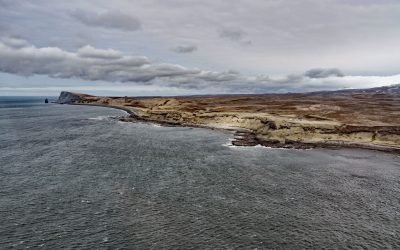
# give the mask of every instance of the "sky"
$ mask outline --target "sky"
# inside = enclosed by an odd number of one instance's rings
[[[43,0],[0,0],[0,95],[26,95],[55,96],[63,90],[100,95],[182,95],[248,93],[279,93],[375,87],[400,83],[400,1],[396,0],[167,0],[73,0],[65,1]]]

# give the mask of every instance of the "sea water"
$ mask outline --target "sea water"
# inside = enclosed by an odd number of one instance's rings
[[[98,107],[44,104],[44,98],[9,97],[0,99],[0,248],[17,248],[67,249],[78,248],[105,249],[178,249],[238,249],[254,249],[280,248],[289,249],[314,248],[400,248],[400,159],[398,155],[365,150],[284,150],[259,147],[231,147],[227,145],[232,133],[197,128],[179,127],[161,127],[146,123],[123,123],[109,117],[126,115],[123,111]]]

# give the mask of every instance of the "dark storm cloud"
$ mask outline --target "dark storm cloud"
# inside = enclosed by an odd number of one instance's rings
[[[333,68],[329,69],[317,68],[316,69],[312,69],[305,72],[304,76],[311,78],[325,78],[333,76],[336,77],[342,77],[345,75],[338,69]]]
[[[172,47],[172,51],[179,53],[191,53],[197,50],[197,46],[193,45],[179,45],[177,46],[173,48]]]
[[[73,12],[72,11],[71,16],[72,16],[84,24],[90,26],[118,29],[122,30],[131,31],[135,31],[141,29],[141,22],[136,18],[121,12],[122,11],[108,11],[100,13],[90,12],[85,11],[81,10],[77,10]]]

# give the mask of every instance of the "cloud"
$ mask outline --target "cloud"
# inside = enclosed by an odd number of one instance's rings
[[[171,60],[191,67],[212,68],[221,71],[231,68],[235,68],[247,73],[262,74],[267,70],[270,75],[285,75],[294,72],[299,73],[314,67],[337,67],[352,75],[391,75],[399,73],[400,57],[394,52],[400,42],[400,31],[398,27],[400,12],[400,0],[329,0],[325,1],[311,0],[296,1],[290,0],[269,1],[227,0],[211,0],[193,1],[171,0],[134,1],[118,0],[55,1],[49,0],[22,1],[0,0],[0,33],[23,37],[41,46],[56,46],[66,50],[72,50],[79,46],[90,44],[99,48],[109,48],[124,51],[136,51],[163,61]],[[184,42],[198,46],[196,62],[184,57],[174,58],[164,50]],[[138,36],[138,32],[116,32],[117,30],[130,31],[143,27]],[[77,33],[84,33],[89,39],[78,37]]]
[[[0,39],[0,72],[24,76],[47,76],[52,78],[73,79],[88,81],[100,81],[104,86],[104,82],[118,82],[127,86],[140,86],[169,87],[177,89],[198,91],[202,93],[256,93],[279,92],[298,92],[322,90],[330,90],[355,86],[366,87],[367,82],[372,88],[374,81],[381,83],[387,79],[387,84],[400,82],[400,77],[386,78],[373,78],[344,76],[338,69],[314,69],[301,74],[294,74],[279,78],[271,78],[265,75],[251,76],[246,76],[235,70],[223,71],[211,71],[185,67],[177,64],[154,62],[144,56],[137,56],[127,55],[119,51],[111,49],[101,49],[88,45],[82,47],[75,52],[67,51],[57,47],[36,47],[29,43],[11,39]]]
[[[173,48],[172,47],[172,51],[173,51],[177,53],[191,53],[197,50],[197,46],[193,45],[179,45],[177,46]]]
[[[97,49],[89,45],[87,45],[85,46],[80,48],[77,52],[78,56],[85,58],[91,58],[110,59],[117,59],[122,58],[122,54],[118,51],[111,49],[105,49],[107,50],[101,49]]]
[[[233,82],[237,80],[242,79],[242,77],[239,72],[229,71],[227,72],[202,72],[196,77],[199,79],[209,82],[227,82],[231,81]]]
[[[89,26],[118,29],[128,31],[135,31],[141,29],[141,23],[138,19],[127,14],[123,13],[119,11],[108,11],[100,13],[90,12],[85,11],[81,10],[77,10],[73,12],[72,11],[71,16],[75,18],[82,23]]]
[[[12,37],[5,37],[1,39],[0,38],[0,42],[1,42],[6,45],[13,48],[20,48],[28,46],[29,44],[26,40],[18,38]]]
[[[219,36],[222,38],[230,40],[236,42],[240,42],[238,43],[244,46],[248,46],[252,45],[252,41],[248,39],[246,39],[247,33],[242,30],[238,28],[232,28],[234,27],[226,28],[226,27],[219,30]]]
[[[22,46],[14,46],[16,43],[11,43],[0,42],[0,71],[2,72],[25,76],[40,75],[44,75],[55,78],[68,78],[95,81],[122,82],[126,82],[146,84],[152,84],[156,81],[163,81],[165,85],[181,84],[182,87],[194,86],[187,83],[196,84],[197,87],[215,82],[234,81],[242,76],[235,72],[220,73],[204,71],[197,69],[189,69],[180,65],[164,63],[155,63],[150,61],[147,57],[124,55],[118,51],[110,49],[99,49],[88,45],[81,48],[74,52],[65,51],[57,47],[45,47],[39,48],[27,43]]]
[[[304,76],[311,78],[325,78],[334,76],[335,77],[343,77],[344,75],[339,69],[331,68],[329,69],[317,68],[315,69],[311,69],[304,73]]]
[[[240,29],[234,28],[225,28],[219,31],[219,36],[222,38],[227,39],[232,41],[237,42],[241,45],[245,46],[249,46],[252,45],[252,41],[248,39],[246,39],[246,33]]]
[[[72,78],[95,81],[100,80],[112,82],[140,82],[144,83],[149,82],[157,78],[177,78],[185,76],[198,74],[201,70],[193,69],[188,69],[180,65],[161,63],[152,63],[147,57],[139,56],[122,55],[121,52],[110,49],[98,49],[91,46],[86,46],[79,49],[75,53],[66,51],[56,47],[48,47],[38,48],[32,45],[17,48],[0,42],[0,71],[3,72],[26,76],[37,75],[44,75],[57,78]]]
[[[254,43],[250,40],[246,40],[240,43],[245,46],[249,46],[253,44]]]
[[[235,28],[224,28],[219,31],[219,33],[220,37],[232,40],[233,41],[237,41],[241,40],[244,36],[245,34],[242,30]]]

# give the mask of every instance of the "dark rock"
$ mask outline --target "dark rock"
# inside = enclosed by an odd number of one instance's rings
[[[263,122],[269,129],[276,130],[277,128],[277,126],[275,122],[273,121],[268,120],[264,122]]]

